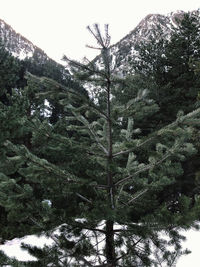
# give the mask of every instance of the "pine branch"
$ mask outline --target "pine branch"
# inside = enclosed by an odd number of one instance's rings
[[[131,198],[131,200],[129,200],[127,204],[130,204],[131,203],[143,195],[149,190],[147,189],[143,189],[145,190],[141,190],[136,196]]]
[[[161,159],[152,164],[152,163],[147,165],[141,169],[137,171],[132,175],[130,175],[122,179],[115,183],[115,186],[117,186],[122,183],[126,182],[139,174],[154,168],[154,167],[159,165],[168,158],[172,155],[171,151],[170,153],[166,153],[168,154],[166,155]]]
[[[77,177],[68,173],[64,170],[59,169],[54,165],[53,164],[48,162],[47,160],[41,159],[34,155],[24,146],[23,145],[19,148],[16,146],[11,142],[7,140],[8,141],[4,142],[4,146],[7,147],[17,154],[22,156],[25,159],[30,161],[34,164],[41,167],[46,171],[49,173],[51,173],[59,177],[61,177],[65,179],[65,182],[80,182]],[[66,178],[69,176],[71,178]]]
[[[49,82],[53,84],[55,88],[63,91],[66,95],[69,94],[75,95],[75,96],[81,100],[82,100],[91,108],[95,110],[103,117],[107,119],[107,114],[104,112],[99,108],[90,100],[83,95],[82,95],[74,90],[71,89],[49,78],[44,77],[40,78],[33,76],[35,75],[29,74],[32,76],[37,79],[44,85],[45,82]],[[45,92],[47,93],[39,93],[36,95],[41,96],[39,95],[44,94],[48,96],[50,92]]]
[[[98,241],[98,237],[96,232],[94,232],[95,237],[96,241],[96,244],[95,242],[94,247],[96,247],[97,254],[96,257],[97,257],[100,264],[102,264],[102,259],[101,261],[100,253],[101,249],[99,249],[99,244],[105,241],[106,238],[101,239],[103,240]]]
[[[137,149],[140,148],[145,145],[151,142],[155,141],[158,136],[162,136],[165,132],[165,130],[169,129],[173,129],[175,127],[179,125],[184,125],[193,124],[194,123],[187,119],[191,119],[194,117],[198,116],[200,113],[200,108],[199,108],[195,110],[194,111],[189,113],[181,118],[181,121],[178,120],[164,127],[153,134],[153,136],[141,143],[135,146],[134,148],[118,152],[114,154],[113,153],[113,157],[115,157],[133,152]],[[197,125],[197,120],[196,121],[195,119],[194,124]],[[200,124],[200,119],[198,119],[198,124]]]
[[[101,52],[101,48],[95,47],[90,45],[86,45],[86,47],[91,49],[100,50]]]
[[[102,76],[105,77],[105,73],[102,71],[94,68],[90,68],[89,65],[86,65],[74,60],[69,59],[66,55],[65,57],[64,55],[63,60],[67,61],[73,66],[79,69],[80,72],[80,70],[85,71],[89,72],[87,73],[92,73],[92,75],[96,74],[100,76],[101,78]]]
[[[120,256],[116,259],[116,263],[117,262],[121,259],[122,259],[128,255],[131,251],[129,248],[126,253],[124,255]],[[136,247],[138,243],[142,241],[144,239],[142,238],[141,238],[133,244],[133,247]]]
[[[106,158],[108,157],[102,154],[98,154],[90,151],[86,151],[87,154],[93,156],[102,158]]]
[[[108,151],[101,142],[98,137],[95,133],[90,125],[86,119],[82,116],[80,117],[76,115],[77,114],[73,112],[74,116],[76,116],[78,120],[84,124],[87,128],[91,134],[94,138],[94,139],[98,145],[106,155],[108,155]]]
[[[106,44],[108,43],[104,42],[104,41],[102,37],[102,35],[100,31],[99,26],[98,24],[94,24],[93,27],[94,25],[94,32],[89,25],[88,27],[87,25],[87,28],[92,35],[96,40],[99,45],[100,45],[100,49],[103,50],[101,49],[106,48]]]
[[[70,88],[69,88],[50,78],[44,77],[38,77],[30,73],[27,73],[27,76],[35,79],[44,86],[48,87],[44,84],[47,83],[47,84],[49,83],[54,86],[54,88],[58,90],[58,89],[63,91],[66,95],[69,94],[71,94],[75,96],[81,100],[82,100],[90,107],[98,112],[98,114],[103,115],[101,116],[107,119],[107,114],[105,113],[99,108],[93,102],[83,95]],[[42,93],[38,93],[37,95],[38,97],[42,95],[46,96],[50,96],[48,95],[53,91],[47,91],[49,92]],[[81,64],[82,65],[81,63],[77,63],[77,64]]]
[[[113,157],[115,157],[126,154],[131,153],[129,152],[134,152],[136,149],[140,148],[146,144],[149,143],[155,139],[154,137],[150,137],[150,138],[141,143],[136,145],[134,148],[118,152],[113,154]]]
[[[82,256],[80,255],[79,254],[78,259],[79,259],[84,262],[85,265],[86,263],[86,266],[93,267],[93,265]]]
[[[91,201],[85,197],[78,193],[76,193],[76,195],[85,201],[91,204],[93,204],[92,201]]]

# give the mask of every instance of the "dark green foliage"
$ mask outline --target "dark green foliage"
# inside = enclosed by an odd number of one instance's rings
[[[26,266],[22,264],[24,263],[19,263],[18,261],[14,259],[10,259],[10,258],[5,255],[7,254],[4,254],[1,250],[0,253],[0,266],[3,266],[1,267],[6,266],[18,267],[22,267]]]
[[[15,58],[6,50],[2,44],[1,42],[0,45],[0,78],[1,76],[0,83],[0,101],[5,104],[8,105],[9,103],[8,99],[7,94],[10,95],[12,90],[12,88],[17,88],[21,87],[22,88],[26,85],[26,81],[24,78],[24,74],[25,70],[23,65],[19,60]]]
[[[171,40],[166,48],[166,63],[167,69],[166,79],[169,85],[170,83],[169,93],[174,96],[169,99],[171,106],[177,106],[171,110],[173,111],[177,111],[181,109],[185,112],[188,112],[192,110],[197,99],[197,94],[199,89],[199,85],[197,76],[192,68],[191,69],[190,62],[192,60],[200,61],[200,33],[199,20],[198,15],[190,14],[186,14],[179,24],[179,27],[172,36]]]
[[[147,131],[151,131],[152,129],[159,128],[174,120],[180,110],[181,111],[186,114],[198,106],[199,79],[198,64],[200,57],[200,27],[198,11],[191,13],[187,13],[179,20],[177,20],[177,27],[174,28],[170,39],[166,40],[163,32],[159,32],[162,38],[158,39],[152,38],[152,40],[148,43],[138,46],[139,59],[138,63],[134,62],[133,66],[135,70],[143,79],[144,86],[150,90],[149,94],[159,106],[159,112],[150,117],[150,121],[145,121]],[[199,191],[196,180],[196,173],[199,169],[199,153],[181,164],[184,171],[182,175],[178,176],[175,183],[162,193],[163,198],[174,198],[173,202],[175,202],[179,194],[184,194],[194,199],[191,204],[194,203],[195,196]],[[194,120],[193,125],[195,125],[196,129],[193,133],[193,142],[195,142],[199,152],[199,141],[197,135],[198,135],[199,127]]]
[[[176,256],[186,253],[181,247],[181,242],[184,238],[179,234],[179,230],[194,227],[199,219],[199,191],[189,195],[180,178],[186,173],[182,163],[197,153],[195,137],[200,118],[200,108],[187,114],[179,113],[173,122],[163,121],[155,128],[156,115],[162,117],[161,108],[150,90],[149,94],[145,87],[146,80],[141,80],[141,74],[121,79],[117,78],[112,68],[110,52],[110,37],[108,33],[108,26],[105,26],[105,36],[101,34],[98,24],[93,28],[87,27],[96,40],[101,53],[102,65],[100,69],[93,61],[86,65],[66,59],[71,66],[75,78],[93,90],[93,98],[50,78],[28,75],[28,85],[23,91],[19,90],[11,96],[12,105],[8,107],[2,104],[1,111],[2,131],[0,137],[1,152],[0,171],[0,204],[6,211],[3,217],[1,236],[6,239],[33,233],[44,234],[53,240],[52,246],[46,246],[42,249],[35,247],[23,245],[33,255],[37,258],[38,262],[20,263],[24,266],[113,266],[158,266],[160,256],[169,267]],[[54,123],[50,122],[49,117],[44,114],[47,109],[44,104],[45,99],[52,99],[62,107],[62,111]],[[17,129],[14,134],[8,130],[13,127]],[[160,235],[164,232],[168,241]],[[7,124],[4,118],[11,118]],[[188,181],[187,174],[184,181]],[[151,118],[155,119],[148,123]]]
[[[70,74],[69,73],[65,68],[65,67],[60,64],[57,63],[51,59],[46,56],[42,55],[41,56],[40,50],[35,50],[33,56],[24,60],[24,63],[26,67],[27,71],[28,71],[34,75],[41,77],[43,76],[46,77],[51,78],[58,82],[62,83],[66,83],[71,80]]]
[[[150,95],[160,107],[160,116],[156,119],[161,121],[162,125],[175,119],[179,110],[183,110],[185,113],[190,112],[194,109],[194,105],[197,99],[197,95],[199,90],[199,78],[192,66],[191,62],[198,62],[200,59],[200,33],[198,12],[196,13],[186,13],[183,18],[177,21],[177,26],[173,31],[170,40],[166,40],[162,31],[159,35],[164,36],[158,39],[152,37],[151,41],[137,47],[139,59],[138,63],[133,63],[136,72],[143,76],[150,84]],[[147,88],[149,88],[147,83]]]
[[[71,76],[64,66],[55,62],[55,61],[42,54],[42,56],[40,50],[36,49],[32,57],[24,60],[24,67],[25,65],[27,71],[31,73],[32,75],[36,75],[38,77],[45,77],[50,78],[59,83],[66,86],[74,89],[85,95],[87,95],[86,91],[80,86],[80,84],[72,80]],[[50,118],[50,122],[52,123],[56,123],[63,112],[63,107],[59,104],[58,99],[52,98],[50,99],[47,97],[48,100],[52,110]]]

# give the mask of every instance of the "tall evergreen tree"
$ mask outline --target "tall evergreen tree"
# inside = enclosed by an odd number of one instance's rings
[[[195,66],[200,58],[200,43],[199,34],[200,28],[199,11],[194,12],[189,12],[180,17],[176,22],[178,24],[174,27],[170,38],[167,40],[162,31],[159,33],[162,38],[154,38],[155,34],[154,32],[150,42],[147,42],[137,48],[140,60],[133,65],[137,74],[141,75],[146,85],[150,92],[150,97],[156,101],[160,108],[158,113],[152,115],[150,120],[144,121],[147,131],[151,131],[153,129],[158,129],[173,121],[180,110],[184,113],[190,112],[199,105],[197,99],[199,89],[199,75]],[[189,195],[195,199],[195,196],[198,190],[196,175],[199,171],[199,152],[197,154],[182,164],[184,171],[183,175],[177,178],[177,182],[172,187],[168,188],[168,194],[184,194]],[[197,145],[199,151],[198,127],[196,128],[198,129],[194,135],[194,141]],[[162,195],[166,198],[166,193]],[[176,189],[179,188],[179,193]]]
[[[137,47],[139,60],[137,63],[133,62],[133,66],[136,72],[144,76],[152,86],[151,87],[151,96],[160,107],[160,114],[161,126],[175,119],[178,111],[181,110],[187,113],[194,109],[194,105],[197,99],[199,88],[198,76],[191,66],[191,61],[198,61],[200,58],[200,31],[199,12],[189,12],[177,20],[177,26],[172,29],[171,38],[167,39],[161,31],[160,34],[161,38],[157,38],[157,35],[153,34],[149,42],[145,42],[141,45]]]
[[[49,94],[59,96],[60,101],[67,113],[55,124],[51,124],[46,120],[39,120],[36,114],[32,119],[24,117],[23,125],[32,130],[32,137],[31,142],[34,146],[34,151],[23,145],[14,143],[12,139],[4,133],[0,138],[2,151],[0,175],[0,203],[6,208],[10,222],[6,229],[14,225],[11,233],[16,235],[20,230],[27,233],[43,233],[52,238],[54,242],[52,246],[46,246],[42,249],[24,245],[39,261],[22,264],[22,266],[85,266],[157,266],[156,258],[152,258],[152,251],[154,247],[159,250],[164,261],[170,266],[175,252],[167,249],[167,245],[172,246],[178,253],[182,254],[180,242],[184,238],[179,234],[179,230],[194,227],[199,215],[199,202],[197,194],[195,206],[189,196],[182,194],[177,194],[175,198],[168,195],[164,199],[163,194],[183,172],[181,162],[195,154],[196,150],[193,145],[194,124],[199,123],[200,109],[184,115],[180,113],[175,121],[149,134],[141,134],[143,129],[135,128],[135,121],[143,120],[149,113],[158,112],[159,106],[149,98],[146,90],[139,90],[133,86],[132,94],[127,101],[120,99],[120,92],[125,83],[124,79],[119,79],[113,72],[110,51],[110,37],[108,33],[108,26],[105,26],[105,36],[102,35],[98,25],[94,25],[94,29],[87,27],[94,37],[101,52],[102,63],[99,67],[93,62],[82,63],[66,59],[70,64],[76,78],[87,84],[87,88],[92,88],[94,99],[89,98],[48,78],[38,78],[43,86],[51,87],[51,91],[38,94],[38,98]],[[168,241],[160,235],[163,231],[169,237]]]

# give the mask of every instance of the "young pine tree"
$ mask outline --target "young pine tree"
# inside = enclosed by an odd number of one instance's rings
[[[158,107],[153,100],[148,99],[147,90],[139,90],[133,85],[132,97],[122,101],[120,96],[123,96],[125,80],[118,77],[113,68],[113,60],[110,54],[110,37],[108,33],[108,26],[105,26],[105,35],[102,35],[98,25],[94,25],[94,29],[87,27],[98,43],[97,49],[101,51],[99,64],[88,61],[84,64],[65,58],[71,67],[75,77],[85,84],[89,91],[90,98],[49,79],[41,78],[42,85],[52,89],[47,95],[57,96],[66,111],[65,117],[60,118],[56,125],[51,124],[46,120],[37,119],[26,121],[26,125],[32,129],[32,142],[38,149],[31,151],[25,146],[13,144],[12,140],[2,140],[1,144],[4,152],[4,159],[2,163],[0,186],[1,190],[1,202],[8,211],[11,222],[19,222],[18,227],[26,228],[27,234],[35,232],[45,234],[54,241],[51,247],[46,246],[42,249],[25,245],[29,252],[37,258],[37,262],[21,263],[22,266],[105,266],[109,267],[122,266],[158,266],[158,256],[153,257],[153,250],[169,267],[175,254],[173,250],[166,247],[172,246],[179,256],[182,252],[180,243],[184,238],[179,233],[180,228],[187,229],[195,225],[199,214],[199,203],[197,195],[195,206],[190,198],[183,194],[169,195],[163,199],[163,194],[179,175],[183,173],[181,162],[197,152],[192,143],[194,129],[193,122],[199,123],[200,109],[195,110],[187,115],[179,114],[176,120],[170,124],[147,135],[143,134],[143,129],[135,128],[133,122],[141,120],[158,111]],[[6,166],[12,163],[15,167],[12,178],[6,172]],[[19,179],[14,179],[17,171]],[[166,239],[162,236],[164,232]]]

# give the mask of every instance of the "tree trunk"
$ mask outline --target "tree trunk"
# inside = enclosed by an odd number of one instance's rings
[[[110,220],[109,219],[106,223],[106,252],[105,252],[108,266],[111,267],[116,267],[116,257],[115,253],[114,238],[114,232],[113,230],[114,222]]]
[[[108,197],[108,202],[109,208],[113,209],[115,208],[114,201],[114,190],[113,175],[112,171],[113,157],[113,153],[112,148],[113,150],[112,130],[111,109],[111,82],[110,63],[109,52],[107,48],[106,47],[104,51],[105,53],[104,62],[107,75],[106,81],[107,83],[106,89],[107,93],[107,124],[108,128],[107,145],[108,152],[107,159],[107,179],[108,193],[107,191]],[[105,251],[107,262],[107,266],[110,267],[116,267],[116,257],[115,253],[114,234],[114,222],[111,220],[107,220],[106,223],[106,240]]]

